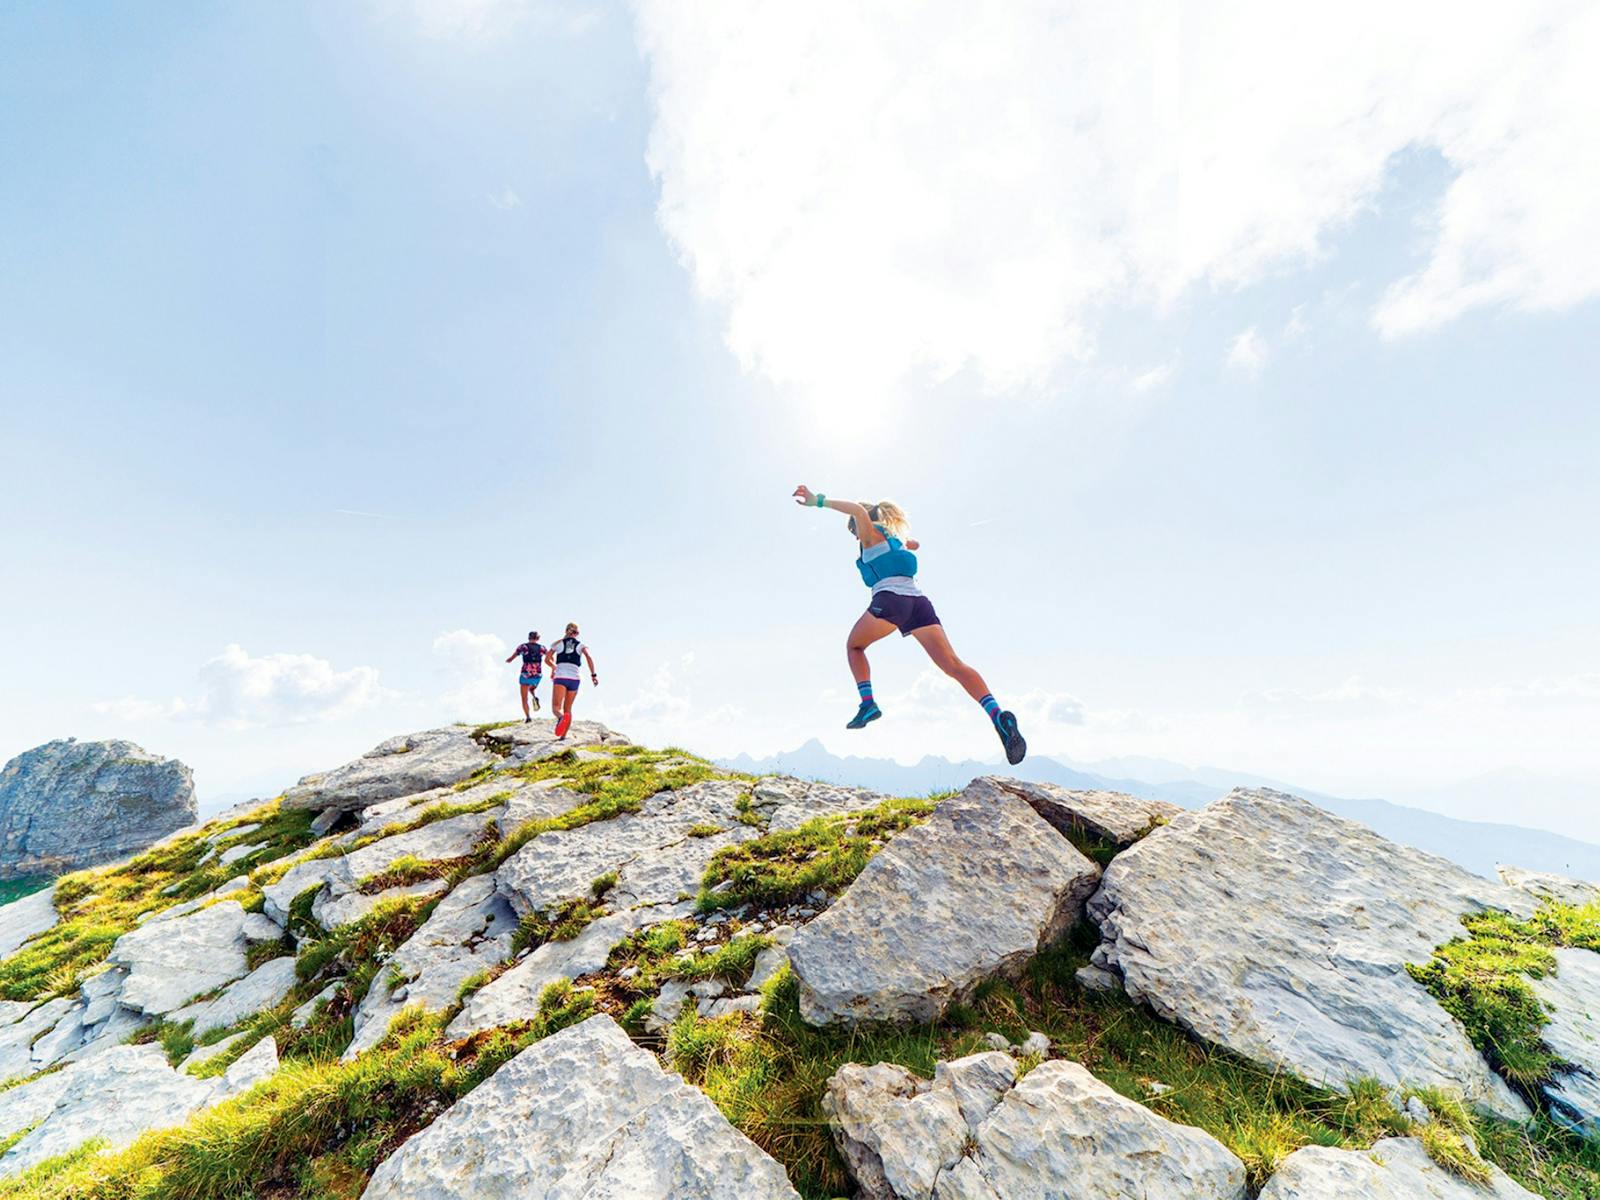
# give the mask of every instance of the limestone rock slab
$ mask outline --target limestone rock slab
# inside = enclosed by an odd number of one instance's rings
[[[122,1005],[153,1016],[172,1012],[196,997],[246,975],[246,952],[252,941],[278,937],[282,930],[260,914],[246,913],[237,901],[223,901],[174,920],[147,924],[122,935],[113,946],[107,961],[128,973],[118,995]]]
[[[663,1070],[653,1056],[633,1044],[610,1017],[598,1015],[530,1046],[381,1163],[363,1195],[363,1200],[476,1200],[481,1197],[568,1197],[579,1200],[798,1200],[781,1167],[731,1126],[702,1092]]]
[[[674,915],[668,910],[635,909],[604,916],[590,923],[572,940],[547,942],[471,996],[447,1029],[451,1037],[462,1037],[481,1030],[534,1017],[538,1012],[540,995],[551,983],[598,971],[605,966],[611,950],[638,929]]]
[[[13,1175],[43,1161],[72,1150],[91,1138],[103,1139],[111,1149],[123,1147],[148,1129],[179,1124],[211,1099],[215,1090],[214,1081],[203,1081],[172,1069],[159,1045],[121,1045],[62,1072],[68,1075],[52,1108],[43,1121],[0,1158],[0,1176]]]
[[[293,955],[285,955],[268,961],[232,984],[216,999],[208,1003],[195,1015],[192,1032],[197,1038],[214,1029],[225,1028],[281,1002],[298,982]]]
[[[1528,895],[1481,879],[1447,861],[1398,844],[1282,792],[1240,789],[1198,811],[1181,813],[1115,858],[1089,908],[1104,936],[1093,962],[1121,974],[1127,994],[1209,1042],[1336,1090],[1367,1076],[1393,1087],[1433,1085],[1456,1089],[1474,1103],[1514,1119],[1528,1115],[1525,1106],[1490,1069],[1459,1026],[1407,972],[1405,964],[1427,962],[1436,946],[1462,935],[1461,914],[1496,908],[1527,915],[1535,907]]]
[[[1260,1193],[1259,1200],[1406,1200],[1536,1200],[1535,1193],[1529,1192],[1492,1165],[1490,1184],[1479,1186],[1452,1174],[1431,1160],[1418,1139],[1392,1138],[1378,1141],[1370,1150],[1359,1151],[1309,1146],[1288,1155]]]
[[[434,1012],[455,1004],[462,984],[472,976],[509,958],[517,921],[507,902],[495,892],[492,877],[485,875],[468,878],[443,899],[424,924],[396,950],[388,965],[373,982],[354,1015],[355,1034],[343,1057],[348,1059],[380,1042],[393,1018],[407,1006],[420,1005]],[[398,976],[403,982],[391,988],[390,976]]]
[[[932,1020],[988,976],[1015,972],[1076,920],[1100,870],[1021,800],[986,780],[977,780],[958,796],[942,801],[927,821],[891,839],[839,899],[795,934],[787,950],[800,987],[800,1012],[810,1023]]]
[[[357,810],[391,798],[416,794],[462,781],[497,759],[474,739],[470,727],[450,726],[397,736],[383,742],[362,757],[326,772],[307,776],[284,793],[283,805],[290,808]]]
[[[497,887],[520,914],[550,910],[565,902],[589,895],[594,880],[671,847],[673,854],[696,855],[704,849],[693,847],[689,831],[697,825],[716,824],[728,830],[737,826],[738,801],[749,793],[749,785],[738,781],[711,780],[650,796],[639,811],[567,830],[550,830],[532,839],[497,869]],[[681,878],[647,885],[643,863],[632,890],[633,903],[673,902],[682,888]]]
[[[1543,1089],[1552,1118],[1583,1136],[1600,1139],[1600,954],[1587,950],[1566,948],[1555,950],[1557,974],[1531,981],[1532,988],[1548,1010],[1548,1021],[1541,1035],[1546,1046],[1566,1066]]]
[[[8,957],[30,939],[54,927],[59,918],[54,902],[54,887],[51,886],[0,907],[0,960]]]
[[[1179,806],[1161,800],[1147,799],[1108,790],[1071,790],[1050,783],[1025,781],[1007,777],[987,777],[997,786],[1024,800],[1055,828],[1066,834],[1076,830],[1123,846],[1130,845],[1157,826],[1183,811]]]

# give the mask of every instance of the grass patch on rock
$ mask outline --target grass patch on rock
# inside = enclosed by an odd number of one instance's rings
[[[1406,968],[1465,1028],[1471,1041],[1507,1080],[1537,1102],[1539,1085],[1551,1077],[1558,1064],[1543,1043],[1542,1034],[1548,1014],[1528,981],[1555,973],[1554,949],[1567,946],[1600,951],[1600,902],[1579,907],[1549,902],[1527,920],[1501,911],[1468,914],[1461,919],[1468,935],[1437,948],[1429,962]]]
[[[778,831],[717,851],[706,870],[697,904],[702,913],[749,903],[763,909],[796,902],[815,889],[834,894],[853,882],[881,846],[893,835],[926,818],[935,805],[929,800],[891,799],[858,813],[818,817],[790,830]]]

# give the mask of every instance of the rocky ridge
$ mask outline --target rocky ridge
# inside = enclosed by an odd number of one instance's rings
[[[507,1195],[758,1196],[831,1195],[987,1200],[1031,1196],[1262,1197],[1532,1195],[1491,1167],[1487,1194],[1434,1161],[1417,1140],[1430,1118],[1414,1088],[1457,1094],[1502,1119],[1594,1130],[1600,1059],[1588,1017],[1600,988],[1592,950],[1565,948],[1538,987],[1560,1071],[1533,1093],[1508,1088],[1460,1024],[1406,969],[1462,933],[1462,915],[1582,899],[1584,884],[1547,878],[1487,882],[1276,792],[1238,791],[1194,814],[1130,797],[989,777],[933,804],[792,779],[730,777],[689,756],[644,750],[604,727],[580,721],[564,744],[540,722],[495,728],[450,727],[392,739],[351,764],[304,779],[281,800],[172,837],[126,866],[64,879],[50,900],[0,917],[0,935],[14,940],[0,976],[0,1178],[45,1163],[100,1131],[113,1149],[205,1110],[294,1111],[293,1091],[248,1095],[284,1058],[312,1068],[329,1096],[381,1063],[401,1074],[417,1054],[437,1058],[374,1171],[342,1158],[361,1121],[342,1117],[319,1154],[359,1171],[369,1200]],[[1386,1088],[1374,1135],[1319,1126],[1343,1145],[1263,1159],[1193,1099],[1196,1088],[1229,1086],[1235,1111],[1261,1073],[1213,1065],[1217,1052],[1303,1080],[1304,1095]],[[780,1069],[817,1082],[790,1119],[748,1090]],[[93,955],[75,939],[89,921],[122,929]],[[158,1170],[138,1144],[103,1170]],[[1146,1031],[1109,1052],[1119,1025]],[[1082,1021],[1104,1029],[1087,1043],[1071,1032]]]

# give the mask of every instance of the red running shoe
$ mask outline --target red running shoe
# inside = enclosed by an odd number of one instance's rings
[[[572,720],[570,710],[562,713],[555,726],[555,736],[559,739],[566,736]]]

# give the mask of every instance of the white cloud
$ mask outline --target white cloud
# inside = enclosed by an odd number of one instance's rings
[[[516,678],[514,670],[504,662],[511,650],[497,635],[476,633],[464,628],[440,634],[433,642],[432,649],[444,677],[445,686],[440,699],[455,719],[477,720],[504,707],[516,699]]]
[[[511,211],[521,206],[522,202],[521,197],[508,185],[497,192],[489,194],[487,198],[489,203],[494,207],[502,211]]]
[[[660,183],[659,221],[704,297],[726,308],[726,340],[745,367],[812,398],[840,402],[969,369],[994,390],[1040,384],[1065,362],[1091,355],[1099,314],[1110,305],[1168,305],[1196,286],[1236,287],[1322,256],[1329,235],[1376,203],[1396,155],[1419,149],[1440,153],[1453,175],[1419,231],[1420,267],[1391,283],[1373,318],[1386,336],[1421,332],[1478,306],[1560,310],[1600,292],[1600,242],[1590,230],[1600,199],[1600,142],[1590,126],[1600,106],[1600,7],[1580,2],[1460,7],[1438,0],[1396,6],[1371,0],[1319,8],[1254,0],[1212,5],[1049,3],[830,6],[763,0],[713,7],[641,0],[637,31],[650,65],[655,113],[648,160]]]
[[[1269,356],[1269,348],[1254,325],[1237,334],[1230,342],[1226,357],[1227,366],[1252,378],[1258,378]]]
[[[1177,364],[1173,362],[1146,369],[1135,374],[1130,385],[1135,392],[1144,393],[1160,387],[1168,383],[1177,375]]]
[[[1268,717],[1307,717],[1348,718],[1373,716],[1390,709],[1406,700],[1405,693],[1392,688],[1368,684],[1358,676],[1351,676],[1339,685],[1321,690],[1307,691],[1291,688],[1275,688],[1247,693],[1241,701],[1245,711]]]
[[[696,703],[691,688],[679,677],[693,666],[695,655],[690,652],[680,656],[676,665],[670,662],[661,662],[647,681],[628,700],[612,703],[608,694],[597,694],[588,712],[625,733],[676,742],[688,741],[691,732],[698,736],[708,726],[729,725],[743,714],[739,706],[723,705],[707,708]]]
[[[272,654],[256,657],[237,644],[231,644],[201,667],[199,692],[192,700],[178,697],[166,703],[130,696],[94,703],[93,710],[125,721],[192,720],[231,729],[300,724],[346,718],[397,695],[381,686],[377,669],[363,665],[339,672],[327,660],[306,654]]]

